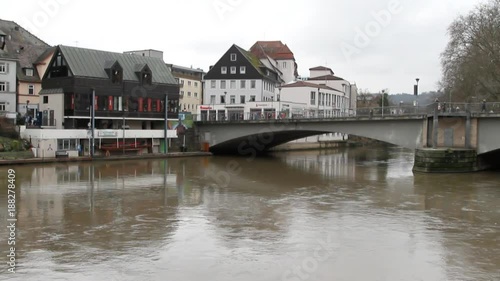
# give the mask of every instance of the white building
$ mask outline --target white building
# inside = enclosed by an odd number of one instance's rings
[[[256,56],[236,45],[232,45],[229,49],[208,72],[205,77],[203,104],[198,110],[201,120],[215,120],[236,119],[243,118],[247,104],[251,105],[252,102],[268,102],[276,100],[277,90],[281,82],[278,72],[262,63]],[[256,113],[257,112],[264,113],[266,108],[256,107],[252,107],[248,112]],[[268,109],[276,110],[273,107]]]
[[[278,72],[281,80],[284,84],[289,83],[297,80],[298,75],[297,68],[297,64],[293,53],[286,44],[284,44],[280,41],[258,41],[250,48],[249,52],[253,54],[260,59],[263,64],[270,68],[274,69]]]
[[[17,61],[7,50],[6,46],[8,38],[7,34],[0,30],[0,116],[5,116],[11,119],[15,119],[17,110],[16,104],[17,102],[17,97],[16,95],[17,91],[16,87],[17,85],[16,81],[17,67]]]

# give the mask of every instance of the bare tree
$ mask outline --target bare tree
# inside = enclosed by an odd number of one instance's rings
[[[474,96],[478,99],[500,100],[500,0],[489,0],[489,2],[479,5],[467,15],[458,17],[448,28],[450,39],[445,50],[441,55],[441,62],[443,70],[443,75],[441,83],[442,88],[452,96],[454,100],[467,100]]]

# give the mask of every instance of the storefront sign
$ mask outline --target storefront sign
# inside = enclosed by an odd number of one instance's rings
[[[116,137],[118,136],[118,132],[116,131],[98,131],[98,137]]]

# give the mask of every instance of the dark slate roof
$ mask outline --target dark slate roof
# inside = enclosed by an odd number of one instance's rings
[[[41,75],[38,74],[34,65],[37,61],[40,55],[44,53],[50,46],[46,43],[13,21],[0,20],[0,30],[7,36],[6,41],[6,46],[5,51],[0,51],[0,57],[18,59],[17,72],[17,78],[22,81],[36,82],[40,82]],[[23,68],[33,68],[34,72],[34,76],[26,76]]]
[[[240,52],[256,69],[263,77],[267,77],[267,76],[264,71],[266,69],[275,73],[277,72],[273,69],[269,68],[264,64],[262,62],[259,58],[250,52],[245,50],[242,48],[234,44],[234,45]]]
[[[110,79],[109,78],[104,68],[109,64],[109,61],[117,61],[123,69],[123,79],[129,81],[139,81],[135,72],[143,68],[147,64],[152,72],[153,83],[172,84],[176,85],[178,84],[165,63],[162,59],[158,58],[118,53],[89,49],[66,46],[60,45],[59,48],[71,71],[75,77],[84,77]]]

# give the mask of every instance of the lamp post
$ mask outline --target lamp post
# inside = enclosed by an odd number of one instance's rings
[[[320,89],[318,86],[317,99],[317,118],[319,118],[319,113],[320,97]]]
[[[277,89],[279,90],[278,97],[278,111],[280,118],[281,116],[281,88],[282,90],[281,86]]]
[[[228,103],[227,96],[227,91],[224,91],[225,101],[224,99],[225,103],[225,108],[226,108],[224,112],[224,119],[228,120],[227,103]]]
[[[415,100],[414,104],[415,108],[415,112],[417,112],[418,108],[418,84],[420,79],[418,78],[414,79],[416,80],[416,84],[414,90]]]
[[[382,107],[382,117],[384,117],[384,106],[385,100],[384,102],[385,98],[385,90],[382,90],[382,101],[381,99]]]

